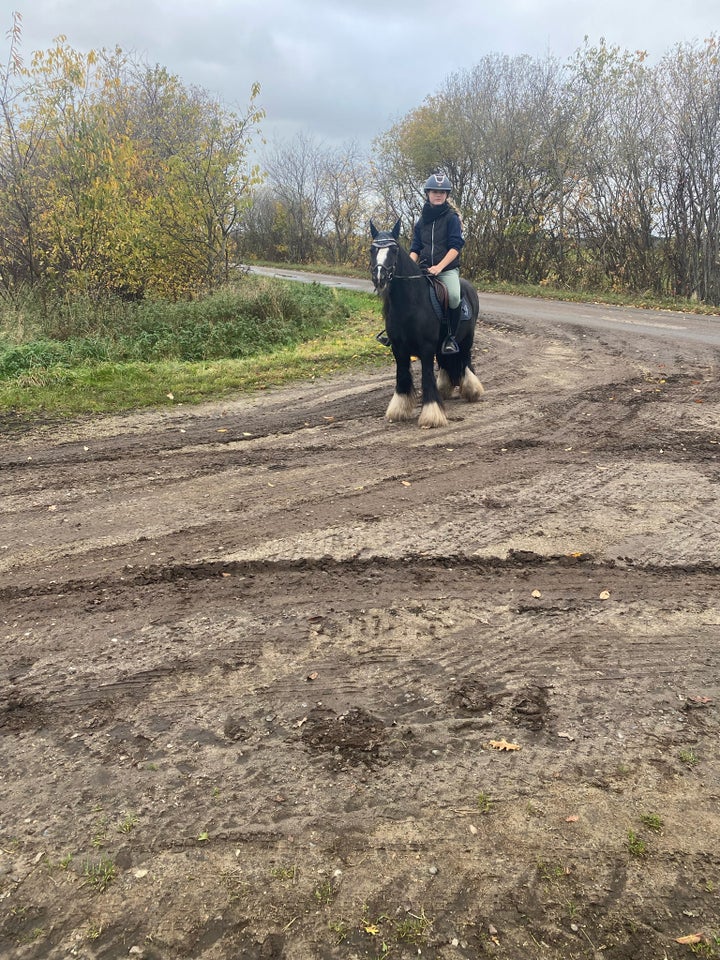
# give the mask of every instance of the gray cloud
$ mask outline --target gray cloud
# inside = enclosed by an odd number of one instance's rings
[[[363,146],[438,89],[450,74],[469,69],[488,53],[569,56],[581,46],[586,35],[593,44],[603,38],[628,50],[643,49],[657,59],[680,42],[700,40],[720,30],[714,0],[609,0],[602,5],[580,4],[575,0],[507,0],[493,5],[461,0],[448,7],[426,0],[286,0],[97,0],[16,0],[15,7],[23,16],[23,49],[27,60],[32,50],[47,48],[57,34],[66,34],[69,44],[79,50],[120,47],[168,68],[186,83],[198,85],[222,97],[229,104],[245,105],[253,82],[261,83],[260,104],[266,109],[265,133],[285,135],[299,130],[327,141],[354,139]],[[10,29],[10,11],[0,28]]]

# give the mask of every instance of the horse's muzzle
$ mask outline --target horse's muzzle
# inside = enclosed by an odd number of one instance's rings
[[[374,286],[377,291],[381,291],[385,289],[392,279],[392,272],[380,265],[376,265],[371,272],[371,276]]]

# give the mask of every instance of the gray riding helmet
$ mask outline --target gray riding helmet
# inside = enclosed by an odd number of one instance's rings
[[[431,175],[425,183],[423,189],[426,193],[430,190],[445,191],[449,194],[452,190],[452,186],[447,176],[442,171],[437,171]]]

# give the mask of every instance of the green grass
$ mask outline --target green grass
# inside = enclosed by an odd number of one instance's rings
[[[98,318],[93,335],[87,316],[65,319],[64,326],[84,334],[56,340],[48,336],[48,324],[4,314],[0,320],[0,409],[23,415],[70,416],[166,406],[222,398],[371,364],[388,363],[389,352],[374,341],[374,335],[381,325],[379,301],[373,295],[263,278],[243,282],[240,294],[226,292],[195,304],[129,306],[122,315],[113,317],[113,328],[106,315]]]

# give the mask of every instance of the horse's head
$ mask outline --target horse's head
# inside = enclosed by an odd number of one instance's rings
[[[400,249],[399,238],[401,223],[399,219],[391,231],[378,231],[371,220],[370,227],[372,239],[370,254],[370,265],[371,277],[376,291],[381,292],[389,285],[395,274]]]

